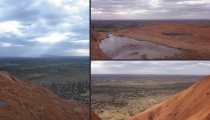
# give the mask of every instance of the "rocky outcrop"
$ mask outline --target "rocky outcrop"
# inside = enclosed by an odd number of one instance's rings
[[[130,120],[209,120],[210,116],[210,76],[207,76],[196,83],[186,90],[180,93],[179,93],[165,101],[158,104],[145,111],[134,116],[129,119]]]
[[[96,113],[92,111],[91,116],[91,120],[101,120],[101,119]]]
[[[95,60],[100,59],[111,59],[103,53],[99,47],[99,45],[100,41],[104,38],[106,38],[106,36],[104,34],[100,33],[97,32],[92,30],[91,33],[91,59]]]
[[[3,120],[89,120],[90,117],[89,108],[87,105],[81,103],[74,100],[71,100],[61,99],[52,94],[49,90],[37,84],[31,83],[27,83],[16,78],[10,74],[0,69],[0,119]]]

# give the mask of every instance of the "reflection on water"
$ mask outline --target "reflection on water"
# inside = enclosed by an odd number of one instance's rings
[[[108,56],[113,59],[166,59],[166,57],[171,57],[179,54],[183,52],[180,50],[168,47],[158,44],[147,41],[139,41],[131,38],[125,37],[114,36],[113,34],[108,34],[109,38],[107,38],[103,39],[99,45],[101,50]]]

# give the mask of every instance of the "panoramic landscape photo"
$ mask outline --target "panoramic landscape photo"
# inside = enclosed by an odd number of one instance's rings
[[[97,60],[98,59],[168,59],[179,59],[195,60],[210,59],[210,11],[210,1],[206,0],[173,0],[175,1],[167,0],[138,0],[122,1],[111,0],[107,1],[95,0],[91,0],[91,59]]]
[[[0,3],[1,8],[0,17],[0,100],[0,119],[3,120],[89,120],[90,112],[90,83],[89,42],[89,0],[83,0],[74,1],[64,0],[26,0],[2,0]]]
[[[210,65],[210,61],[91,61],[91,109],[103,120],[175,120],[208,120],[210,117],[210,113],[209,111],[210,107],[209,103],[210,99],[210,76],[209,78],[210,71],[209,69]]]

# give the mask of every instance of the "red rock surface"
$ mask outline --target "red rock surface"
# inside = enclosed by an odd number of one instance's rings
[[[112,34],[123,36],[136,39],[137,40],[144,40],[149,41],[160,44],[170,47],[182,50],[183,54],[181,55],[169,58],[167,59],[184,59],[191,60],[200,59],[198,60],[205,59],[210,59],[210,27],[209,25],[201,24],[197,24],[175,23],[153,23],[147,25],[132,29],[117,31],[119,32],[112,32]],[[91,58],[94,59],[111,59],[104,55],[103,53],[99,48],[98,44],[105,36],[105,35],[109,33],[97,32],[91,31]]]
[[[95,60],[100,59],[111,59],[103,53],[99,47],[99,44],[102,39],[106,37],[103,33],[99,33],[95,31],[91,31],[91,59]]]
[[[91,120],[101,120],[101,118],[99,118],[99,117],[96,113],[92,111],[91,116]]]
[[[61,99],[52,94],[48,89],[42,87],[42,86],[30,83],[27,83],[23,81],[19,80],[10,74],[2,70],[0,70],[0,120],[89,120],[89,107],[86,105],[81,103],[74,100],[67,100]]]
[[[129,30],[120,31],[114,34],[133,38],[139,40],[145,40],[160,44],[174,48],[181,49],[185,53],[181,56],[169,59],[194,59],[192,60],[199,59],[210,59],[210,31],[210,26],[208,25],[191,24],[179,23],[152,23],[154,24],[149,24],[142,27],[137,28]]]
[[[165,101],[158,104],[145,111],[134,116],[129,119],[130,120],[210,120],[210,76],[207,76],[196,83],[186,90],[180,93],[179,93]]]

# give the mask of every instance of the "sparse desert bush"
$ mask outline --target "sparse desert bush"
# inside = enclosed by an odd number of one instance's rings
[[[129,103],[125,102],[112,102],[114,103],[109,103],[110,106],[113,106],[117,108],[121,108],[127,105]]]
[[[199,76],[197,78],[194,76],[172,76],[168,75],[164,76],[150,75],[151,76],[143,75],[93,75],[92,78],[91,95],[93,95],[91,100],[93,100],[92,104],[92,108],[97,112],[99,116],[103,118],[103,114],[105,113],[110,115],[111,116],[119,117],[119,114],[123,115],[127,114],[132,116],[137,113],[142,112],[152,106],[185,89],[192,85],[198,78]],[[104,113],[100,113],[99,111],[104,111]]]
[[[88,95],[84,96],[80,95],[83,94],[89,91],[89,81],[87,80],[81,80],[77,82],[71,82],[67,81],[62,83],[42,83],[42,85],[50,90],[56,95],[59,97],[66,99],[73,99],[78,100],[84,103],[89,104],[89,97]]]
[[[172,32],[164,32],[161,34],[168,36],[193,36],[193,34],[191,33],[186,33]]]
[[[141,54],[141,58],[145,60],[147,59],[147,54],[143,54],[142,56]]]

